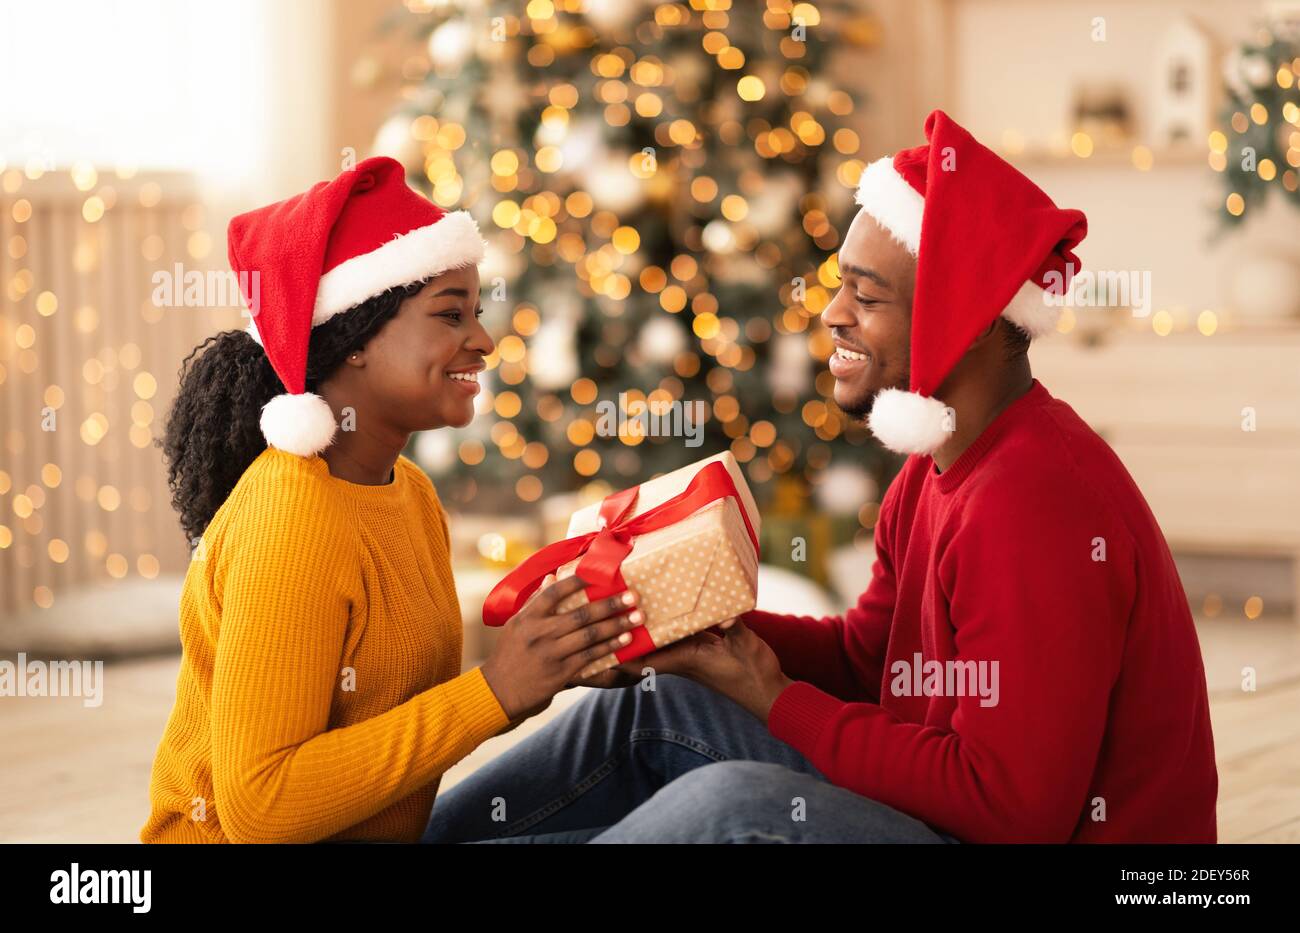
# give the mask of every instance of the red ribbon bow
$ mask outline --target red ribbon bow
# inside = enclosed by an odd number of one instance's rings
[[[599,530],[556,542],[539,550],[506,575],[493,589],[484,603],[483,616],[486,626],[501,626],[519,611],[548,575],[575,558],[583,556],[574,573],[586,582],[585,593],[591,602],[626,590],[621,568],[636,536],[677,523],[712,502],[729,497],[735,499],[756,554],[759,547],[758,540],[731,476],[723,464],[716,461],[701,469],[683,492],[633,518],[628,518],[638,495],[639,486],[606,497],[599,511]],[[615,654],[623,661],[647,653],[655,647],[642,625],[633,630],[633,642]]]

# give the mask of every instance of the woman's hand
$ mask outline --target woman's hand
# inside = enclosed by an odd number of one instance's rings
[[[545,709],[555,694],[569,685],[585,665],[605,656],[632,641],[628,630],[642,623],[644,614],[635,607],[637,597],[629,591],[577,607],[569,612],[557,613],[558,604],[584,587],[586,583],[573,575],[538,592],[504,627],[490,657],[482,664],[482,673],[508,717],[512,720]]]

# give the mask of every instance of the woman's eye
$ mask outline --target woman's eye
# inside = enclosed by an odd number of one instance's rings
[[[447,318],[455,321],[459,321],[461,316],[459,310],[454,310],[452,311],[446,311],[438,313],[436,316]]]
[[[881,303],[877,300],[866,296],[858,295],[854,297],[861,305],[869,307]]]

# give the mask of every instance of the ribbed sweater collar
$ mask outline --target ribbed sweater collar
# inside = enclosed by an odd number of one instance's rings
[[[973,471],[984,456],[1006,430],[1027,412],[1050,400],[1051,396],[1038,380],[1034,377],[1030,389],[1005,408],[985,429],[946,471],[936,473],[932,456],[926,456],[927,478],[941,494],[948,494],[956,490]]]
[[[399,461],[394,466],[392,480],[387,484],[373,485],[354,483],[332,475],[325,460],[318,455],[306,458],[301,458],[273,447],[267,447],[272,456],[291,466],[300,465],[319,476],[339,493],[367,506],[379,506],[387,504],[401,505],[404,501],[411,484],[409,477]]]

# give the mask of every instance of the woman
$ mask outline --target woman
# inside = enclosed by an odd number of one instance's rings
[[[186,360],[164,440],[174,505],[195,548],[179,606],[183,655],[175,705],[158,749],[150,789],[152,811],[139,836],[143,842],[417,841],[426,823],[442,773],[484,741],[546,707],[587,662],[625,644],[641,616],[629,592],[562,614],[556,606],[582,585],[575,578],[547,587],[505,627],[490,658],[480,667],[461,673],[462,622],[451,572],[446,516],[431,481],[401,453],[413,431],[468,425],[491,340],[480,322],[478,262],[484,245],[469,214],[444,212],[407,187],[397,161],[372,158],[305,193],[233,219],[229,231],[229,258],[254,315],[250,329],[212,336]]]

